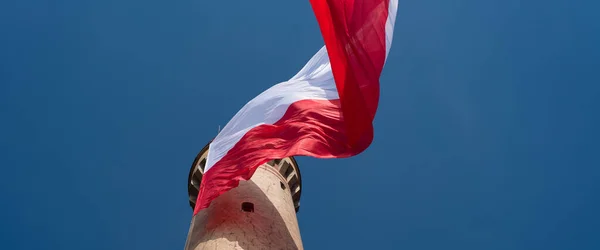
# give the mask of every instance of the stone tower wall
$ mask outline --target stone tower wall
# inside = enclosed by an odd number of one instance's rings
[[[225,193],[214,200],[209,208],[201,210],[192,220],[185,248],[187,250],[216,249],[303,249],[301,238],[296,216],[296,212],[299,206],[301,183],[297,165],[291,157],[281,160],[275,160],[260,166],[249,181],[241,181],[239,186]],[[190,185],[188,189],[190,196],[190,204],[194,205],[198,187],[202,177],[203,165],[206,153],[201,152],[190,172]]]

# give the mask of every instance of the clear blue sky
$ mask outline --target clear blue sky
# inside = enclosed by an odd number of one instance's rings
[[[298,219],[306,249],[600,249],[600,144],[600,48],[600,1],[520,0],[417,0],[400,2],[393,47],[381,80],[382,92],[373,145],[358,157],[336,160],[300,159],[304,190]],[[292,77],[323,43],[308,1],[263,0],[259,1],[25,0],[4,0],[0,2],[0,169],[0,249],[183,249],[192,212],[187,202],[186,175],[196,154],[237,111],[246,102],[271,85]]]

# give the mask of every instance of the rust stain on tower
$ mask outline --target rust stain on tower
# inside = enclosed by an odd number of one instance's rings
[[[184,250],[219,249],[303,249],[296,213],[298,211],[301,191],[301,178],[297,163],[292,156],[281,160],[274,160],[260,166],[249,181],[241,181],[239,186],[225,193],[214,200],[208,208],[202,210],[192,218],[187,240]],[[200,184],[202,180],[204,166],[208,150],[208,144],[200,152],[191,167],[188,182],[188,190],[190,206],[194,208]]]

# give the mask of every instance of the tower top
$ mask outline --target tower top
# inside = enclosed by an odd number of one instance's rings
[[[301,188],[301,177],[297,162],[293,157],[288,157],[283,159],[272,160],[266,163],[265,164],[277,171],[286,182],[285,184],[281,181],[281,188],[286,189],[286,188],[290,191],[296,212],[298,212],[300,204]],[[187,188],[188,188],[189,203],[193,210],[194,209],[199,191],[200,184],[204,173],[204,169],[210,143],[209,143],[198,153],[191,167],[189,172]]]

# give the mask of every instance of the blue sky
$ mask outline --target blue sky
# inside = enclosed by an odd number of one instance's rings
[[[353,158],[329,160],[298,158],[303,177],[302,205],[298,216],[305,249],[600,249],[600,168],[599,154],[600,62],[599,1],[521,0],[400,1],[394,43],[381,79],[382,91],[373,144],[366,152]],[[186,194],[187,173],[196,154],[243,104],[268,87],[293,76],[323,43],[308,1],[263,1],[5,0],[0,2],[0,199],[0,249],[183,249],[192,212]]]

